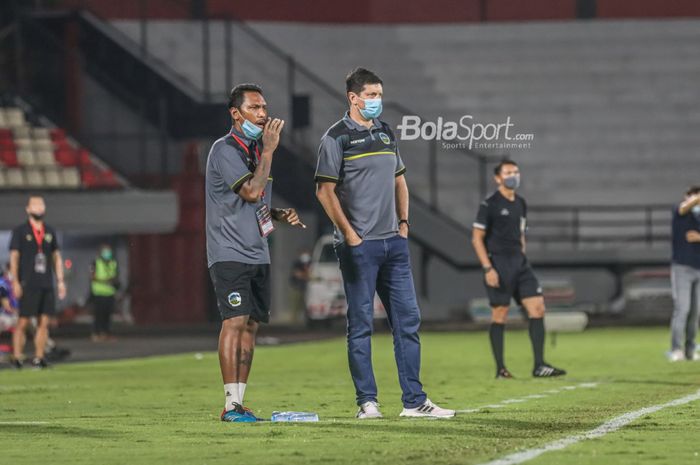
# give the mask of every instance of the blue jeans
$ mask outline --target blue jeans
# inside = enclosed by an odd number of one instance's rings
[[[367,401],[377,401],[377,388],[372,366],[371,347],[371,336],[373,332],[373,303],[376,290],[386,310],[393,337],[395,357],[404,407],[413,408],[422,405],[427,398],[420,381],[420,341],[418,333],[421,319],[414,288],[407,239],[398,235],[388,239],[376,240],[366,240],[358,246],[352,247],[342,243],[336,248],[348,303],[347,318],[347,331],[349,366],[355,387],[358,406]]]

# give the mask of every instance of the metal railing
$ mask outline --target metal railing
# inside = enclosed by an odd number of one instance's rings
[[[152,43],[156,25],[152,25],[149,0],[138,0],[138,33],[131,24],[131,34],[125,34],[112,27],[114,33],[120,35],[120,42],[127,43],[145,59],[160,66],[174,80],[187,83],[187,87],[197,90],[204,102],[225,102],[231,83],[257,79],[247,67],[258,67],[259,75],[268,70],[265,89],[271,96],[268,100],[279,106],[271,105],[271,111],[290,120],[294,112],[294,97],[300,95],[310,96],[311,114],[326,125],[316,124],[312,128],[294,128],[290,125],[284,140],[310,163],[315,163],[315,154],[322,131],[341,116],[347,108],[346,95],[339,88],[331,85],[289,53],[249,25],[231,15],[208,16],[205,0],[166,0],[172,17],[185,19],[189,22],[186,26],[192,34],[188,36],[191,48],[198,50],[201,61],[195,65],[188,63],[189,75],[184,77],[154,53]],[[408,166],[414,193],[436,211],[445,211],[439,194],[441,182],[440,163],[441,148],[438,140],[402,142],[402,153]],[[486,194],[488,186],[487,164],[492,160],[487,156],[468,149],[455,149],[444,155],[465,157],[467,167],[462,189],[466,202],[472,203]],[[384,118],[394,125],[405,115],[421,115],[395,102],[385,102]],[[99,7],[103,2],[79,0],[80,7],[99,17]]]
[[[569,245],[575,248],[596,244],[644,244],[649,247],[669,241],[671,236],[672,205],[576,205],[554,206],[528,206],[528,223],[533,226],[527,235],[529,244],[534,242],[544,245]]]

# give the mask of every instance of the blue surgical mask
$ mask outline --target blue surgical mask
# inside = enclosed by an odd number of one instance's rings
[[[105,260],[111,260],[113,256],[113,255],[112,251],[108,249],[105,249],[101,251],[101,257]]]
[[[693,206],[691,210],[691,211],[695,217],[699,219],[700,221],[700,204]]]
[[[507,188],[513,190],[517,189],[520,185],[520,177],[519,175],[515,175],[513,176],[507,177],[503,179],[503,185]]]
[[[241,127],[244,134],[247,138],[255,140],[259,139],[262,134],[263,130],[258,126],[245,119]]]
[[[360,115],[367,120],[377,118],[381,115],[383,107],[381,98],[376,98],[372,99],[364,99],[365,109],[359,108]]]

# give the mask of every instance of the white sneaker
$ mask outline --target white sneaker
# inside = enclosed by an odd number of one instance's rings
[[[359,406],[359,409],[356,415],[356,418],[363,419],[382,418],[382,415],[379,409],[379,403],[372,401],[367,401]]]
[[[439,418],[450,418],[455,416],[455,410],[444,409],[438,406],[428,399],[421,406],[414,408],[404,408],[399,417],[408,417]]]
[[[696,352],[694,352],[691,359],[689,360],[696,361],[700,361],[700,353]]]
[[[681,350],[674,350],[668,353],[668,359],[670,362],[674,362],[683,361],[686,359],[684,352]]]

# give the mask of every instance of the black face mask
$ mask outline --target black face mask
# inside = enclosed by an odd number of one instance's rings
[[[37,221],[41,221],[44,217],[44,214],[40,214],[30,213],[30,215],[33,219]]]

